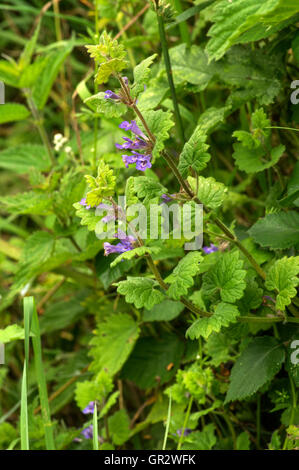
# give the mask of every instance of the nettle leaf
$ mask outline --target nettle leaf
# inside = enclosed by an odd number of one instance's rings
[[[255,338],[251,341],[247,348],[242,352],[232,369],[230,384],[226,398],[225,403],[235,400],[242,400],[252,395],[268,382],[272,380],[274,376],[278,373],[285,358],[285,352],[283,346],[274,338],[265,336]]]
[[[136,308],[140,308],[144,307],[150,309],[156,304],[160,303],[164,300],[165,296],[160,290],[156,289],[158,283],[151,279],[140,277],[130,277],[126,280],[122,281],[114,284],[118,286],[117,292],[125,296],[126,302],[135,304]]]
[[[215,71],[214,65],[208,64],[208,59],[207,55],[202,48],[196,45],[192,45],[191,48],[187,48],[186,44],[180,44],[180,45],[170,49],[169,51],[174,81],[176,85],[187,82],[198,86],[200,90],[204,90],[207,86],[214,75]]]
[[[132,381],[143,390],[157,386],[157,379],[161,385],[172,379],[178,369],[184,350],[184,344],[177,335],[164,333],[158,337],[141,337],[137,342],[133,352],[123,368],[121,373],[121,377]],[[174,367],[168,368],[170,363]]]
[[[193,339],[197,339],[201,336],[207,339],[212,332],[219,332],[222,327],[227,327],[231,323],[235,322],[240,313],[237,306],[233,305],[223,302],[221,302],[216,306],[215,311],[211,317],[199,318],[187,329],[186,336],[193,340]]]
[[[188,294],[188,290],[194,283],[193,279],[199,271],[199,264],[203,258],[200,252],[190,252],[182,259],[180,261],[173,271],[165,280],[165,282],[170,284],[167,294],[172,298],[176,300],[179,300],[181,296]]]
[[[3,210],[12,214],[26,214],[49,215],[52,211],[52,200],[50,195],[41,193],[29,192],[24,193],[20,193],[13,196],[8,196],[0,198]]]
[[[206,296],[210,296],[218,292],[219,292],[221,299],[225,302],[233,303],[238,299],[242,298],[246,283],[244,280],[247,272],[243,269],[243,261],[239,259],[239,252],[235,251],[236,252],[229,252],[225,253],[218,259],[216,263],[208,272],[204,274],[203,279],[202,290]]]
[[[155,146],[152,153],[154,157],[160,156],[158,155],[164,148],[164,143],[169,137],[169,131],[174,125],[172,117],[172,113],[169,111],[163,111],[160,109],[155,111],[151,110],[144,111],[143,115],[151,131],[156,138]],[[140,127],[143,127],[139,120]]]
[[[90,354],[94,359],[91,365],[91,369],[94,371],[101,371],[102,369],[108,372],[108,374],[112,376],[120,370],[130,354],[139,335],[140,331],[138,325],[133,319],[132,317],[126,314],[114,314],[108,317],[107,321],[100,323],[96,331],[96,336],[90,341],[91,349]]]
[[[96,73],[95,80],[97,84],[99,84],[106,83],[109,79],[111,75],[120,72],[127,67],[127,63],[126,61],[122,59],[115,58],[103,63],[99,66],[98,72]]]
[[[167,189],[158,181],[152,178],[144,176],[140,176],[138,177],[134,177],[134,191],[136,192],[139,199],[143,199],[144,204],[146,204],[153,200],[159,203],[160,198],[163,194],[167,193]]]
[[[144,310],[143,319],[144,322],[161,321],[170,321],[177,317],[185,308],[182,303],[167,299],[160,303],[156,305],[150,310]]]
[[[259,220],[250,228],[248,232],[253,239],[260,245],[263,247],[269,247],[273,249],[286,249],[299,244],[299,214],[293,210],[288,212],[283,212],[267,214],[266,217]]]
[[[127,412],[123,409],[116,411],[113,415],[108,418],[109,433],[111,437],[114,444],[119,446],[125,443],[129,438],[131,433],[130,426],[130,420]]]
[[[110,265],[111,268],[115,267],[119,263],[124,260],[130,260],[134,258],[135,257],[141,257],[147,254],[155,254],[159,253],[161,247],[157,247],[153,246],[154,247],[141,246],[120,254]]]
[[[150,67],[157,56],[157,54],[154,54],[144,60],[134,68],[133,74],[134,76],[134,83],[132,89],[134,96],[137,96],[140,92],[144,91],[144,85],[146,85],[148,81],[150,74]]]
[[[221,206],[227,194],[228,190],[223,183],[217,182],[214,178],[210,177],[206,178],[202,176],[198,176],[198,191],[197,195],[203,205],[209,207],[207,208],[215,209],[220,206]],[[188,177],[188,181],[195,192],[196,189],[196,180],[192,177]]]
[[[51,162],[47,153],[44,146],[36,144],[23,144],[16,147],[10,147],[0,152],[0,168],[11,170],[19,174],[27,173],[31,172],[33,168],[42,171],[48,171],[51,166]],[[1,104],[0,108],[2,108]]]
[[[32,95],[35,103],[38,109],[43,109],[46,103],[51,91],[54,82],[57,76],[62,65],[68,56],[71,52],[75,44],[75,43],[72,39],[68,41],[60,41],[60,47],[56,48],[50,52],[45,56],[44,61],[43,67],[32,87]]]
[[[91,96],[90,96],[84,100],[84,104],[85,103],[93,109],[94,109],[97,114],[103,114],[106,118],[110,118],[119,117],[125,114],[126,110],[126,106],[122,103],[112,99],[105,99],[105,92],[100,92],[96,94]]]
[[[16,324],[15,324],[7,326],[5,329],[0,329],[0,344],[5,344],[15,340],[22,339],[24,339],[24,329],[18,325]]]
[[[299,280],[298,276],[299,272],[299,256],[295,257],[284,257],[278,260],[272,265],[267,274],[266,279],[265,285],[268,290],[277,290],[278,294],[276,298],[276,307],[280,310],[284,310],[286,306],[291,303],[291,299],[297,295],[296,287],[299,285]]]
[[[181,153],[178,168],[183,177],[186,178],[191,167],[197,174],[206,167],[207,163],[210,159],[211,155],[205,151],[210,147],[205,143],[207,136],[201,131],[201,126],[197,126],[193,133],[188,142],[186,142]]]
[[[118,41],[111,38],[109,34],[104,30],[100,37],[98,45],[86,45],[87,50],[91,57],[101,63],[106,61],[108,57],[113,58],[124,59],[126,56],[126,52],[123,45],[118,43]]]
[[[286,26],[286,20],[299,12],[298,3],[294,0],[268,0],[262,3],[255,0],[236,0],[229,2],[223,0],[215,6],[214,24],[210,29],[208,34],[213,38],[208,42],[207,51],[210,59],[220,59],[228,49],[234,44],[241,42],[245,42],[256,41],[268,37]]]
[[[73,205],[76,210],[76,216],[80,218],[81,219],[80,224],[86,226],[87,226],[88,230],[91,231],[95,231],[97,223],[102,219],[102,216],[98,216],[95,214],[95,210],[93,208],[87,209],[78,202],[74,204]]]
[[[244,171],[249,174],[259,172],[271,167],[275,165],[279,160],[283,154],[285,150],[285,146],[281,145],[277,146],[270,150],[268,154],[263,146],[256,148],[249,148],[242,144],[237,143],[233,145],[234,149],[233,158],[235,159],[236,163],[240,170]]]

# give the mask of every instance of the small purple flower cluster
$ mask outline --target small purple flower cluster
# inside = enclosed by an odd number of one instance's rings
[[[90,425],[86,428],[83,430],[82,430],[81,434],[83,435],[85,439],[92,439],[93,437],[93,426],[92,424]]]
[[[107,256],[112,253],[116,253],[120,254],[131,250],[134,248],[134,242],[137,240],[132,236],[127,236],[123,231],[119,230],[114,236],[114,238],[117,238],[121,240],[120,242],[115,245],[113,245],[107,242],[104,243],[104,255]]]
[[[125,142],[122,144],[116,144],[116,148],[123,150],[130,150],[132,155],[122,155],[123,162],[127,168],[131,164],[136,164],[136,170],[144,171],[152,166],[151,161],[151,153],[146,153],[141,153],[135,150],[143,150],[146,152],[148,152],[148,146],[149,144],[145,135],[133,119],[131,122],[123,121],[119,126],[123,130],[130,131],[135,135],[134,140],[127,137],[123,137]]]
[[[83,409],[82,413],[85,414],[93,414],[95,405],[95,403],[96,402],[92,401]]]
[[[216,252],[220,249],[217,246],[212,243],[211,242],[210,246],[206,246],[202,248],[205,253],[208,254],[215,252]]]

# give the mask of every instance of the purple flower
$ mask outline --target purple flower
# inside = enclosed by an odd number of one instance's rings
[[[92,439],[93,437],[93,426],[92,424],[90,425],[86,428],[83,430],[82,430],[81,434],[87,439]]]
[[[95,402],[93,401],[91,401],[82,411],[83,414],[93,414],[95,405]]]
[[[122,78],[126,86],[130,85],[129,84],[129,81],[127,77],[125,76],[123,77]]]
[[[123,231],[119,230],[114,236],[114,238],[118,238],[122,241],[114,245],[113,245],[107,242],[103,243],[104,249],[104,255],[106,256],[112,253],[124,253],[124,252],[132,250],[134,247],[135,238],[132,236],[127,236]]]
[[[110,90],[106,90],[105,93],[105,99],[109,99],[120,100],[121,98],[120,96],[116,94],[112,91]]]
[[[135,120],[132,120],[131,123],[127,121],[123,121],[119,126],[122,130],[123,129],[127,131],[130,131],[136,135],[145,138],[147,138],[138,126]]]
[[[129,164],[132,164],[137,162],[137,156],[135,155],[122,155],[122,158],[124,163],[127,169]]]
[[[134,141],[129,138],[125,137],[122,138],[126,141],[125,142],[124,144],[115,144],[116,148],[121,149],[131,149],[129,150],[139,149],[147,146],[147,142],[144,141],[141,137],[137,137]]]
[[[175,196],[175,194],[171,194],[169,197],[167,194],[162,194],[161,199],[162,199],[162,203],[166,203],[172,201],[174,196]]]
[[[81,205],[86,207],[86,209],[90,209],[92,207],[86,203],[86,198],[82,198],[80,202],[78,203]]]
[[[107,215],[102,218],[102,222],[105,223],[107,223],[112,220],[116,220],[116,209],[110,204],[101,203],[97,206],[97,208],[103,209],[107,211]],[[117,206],[118,209],[121,209],[119,208],[121,207]]]
[[[207,246],[202,248],[205,253],[208,254],[215,252],[219,251],[218,250],[218,247],[212,243],[211,242],[210,246]]]
[[[265,301],[268,300],[273,301],[271,302],[276,303],[275,299],[270,296],[266,295],[264,295],[263,298]]]
[[[136,165],[136,169],[141,171],[145,171],[147,168],[151,168],[152,165],[150,159],[150,158],[152,156],[148,155],[141,156],[141,154],[137,160]]]
[[[187,436],[193,431],[189,428],[185,428],[184,431],[184,436]],[[179,428],[176,432],[178,436],[181,436],[182,434],[182,427],[180,430]]]

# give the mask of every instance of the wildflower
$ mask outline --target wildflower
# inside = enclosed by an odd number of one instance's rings
[[[79,203],[80,205],[85,206],[86,209],[90,209],[91,207],[91,206],[87,204],[86,199],[87,198],[82,198],[80,202]]]
[[[92,424],[90,425],[86,428],[83,430],[82,430],[81,434],[87,439],[92,439],[93,437],[93,426]]]
[[[92,401],[83,409],[82,413],[85,414],[93,414],[95,405],[95,403],[96,402]]]
[[[161,198],[162,202],[162,203],[166,203],[172,201],[173,199],[176,195],[177,194],[172,194],[169,196],[166,194],[162,194]]]
[[[132,120],[131,123],[127,121],[124,121],[118,126],[122,129],[133,132],[135,135],[140,136],[145,139],[146,139],[146,137],[142,131],[138,126],[135,120]]]
[[[135,238],[131,236],[127,236],[124,232],[120,231],[114,235],[114,238],[119,238],[121,241],[115,245],[113,245],[107,242],[104,243],[104,255],[106,256],[112,253],[124,253],[124,252],[132,250],[134,247],[134,243],[136,240]]]
[[[144,171],[148,168],[151,168],[152,165],[150,160],[151,156],[149,155],[143,155],[139,154],[139,159],[137,156],[136,168],[137,170]],[[136,153],[135,151],[134,153]]]
[[[141,137],[137,137],[135,140],[125,137],[122,138],[126,141],[125,142],[124,144],[115,144],[116,148],[121,149],[129,149],[131,150],[140,149],[147,146],[147,142],[145,142]]]
[[[104,98],[107,99],[120,100],[121,98],[121,97],[112,91],[111,90],[107,90],[106,89]]]
[[[53,140],[55,151],[60,151],[65,144],[69,140],[60,133],[57,133],[56,135],[55,133]]]
[[[202,248],[205,253],[208,254],[218,251],[218,247],[212,243],[211,242],[210,246],[207,246]]]
[[[263,296],[263,297],[265,304],[267,300],[269,300],[274,303],[276,303],[275,299],[270,296],[266,295]]]
[[[185,428],[184,430],[184,434],[182,435],[187,436],[193,431],[189,428]],[[182,427],[180,430],[179,428],[176,432],[176,434],[180,437],[182,434]]]

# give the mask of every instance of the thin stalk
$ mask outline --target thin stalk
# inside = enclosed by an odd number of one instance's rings
[[[42,352],[40,332],[38,317],[33,299],[32,327],[32,334],[33,332],[32,340],[34,355],[36,377],[38,385],[40,402],[42,414],[45,438],[46,448],[48,450],[55,450],[55,446],[50,411],[47,388],[46,378],[43,365],[42,356]]]
[[[179,23],[179,27],[181,38],[183,43],[186,43],[188,48],[190,48],[191,44],[190,35],[188,29],[187,24],[185,21],[181,21],[183,22]],[[183,12],[183,10],[182,5],[180,0],[174,0],[174,6],[178,14],[184,13]]]
[[[162,15],[157,12],[157,17],[160,37],[165,66],[172,99],[174,108],[175,119],[181,142],[184,143],[185,141],[183,126],[178,104],[177,99],[175,88],[173,80],[171,64],[168,49],[167,41],[165,32],[164,23]]]
[[[93,417],[93,450],[99,450],[98,431],[98,422],[97,411],[97,407],[96,402],[94,406]]]
[[[169,431],[170,422],[171,416],[171,406],[172,402],[171,399],[171,395],[170,393],[169,399],[168,412],[166,426],[164,438],[162,450],[165,450],[166,448],[167,439]]]
[[[97,150],[98,130],[98,118],[99,117],[95,116],[94,123],[94,135],[93,156],[93,163],[94,171],[96,168],[97,154]],[[96,40],[98,37],[99,25],[98,4],[98,0],[95,0],[95,23],[94,21],[95,34]],[[94,85],[94,93],[95,95],[98,91],[98,85],[95,80]],[[98,66],[96,62],[95,64],[95,71],[97,74],[98,68]]]
[[[52,165],[55,165],[55,160],[51,145],[49,141],[48,136],[45,129],[43,125],[43,121],[36,106],[32,97],[31,90],[29,89],[24,89],[24,93],[26,97],[28,105],[31,111],[34,121],[40,135],[42,141],[47,151],[49,157],[52,163]]]
[[[185,429],[186,429],[190,415],[193,402],[193,396],[191,396],[189,400],[188,406],[185,417],[179,441],[177,448],[177,450],[180,450],[183,442]]]

